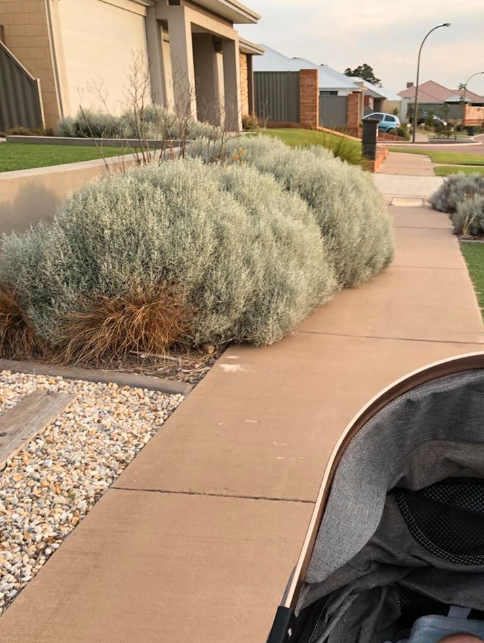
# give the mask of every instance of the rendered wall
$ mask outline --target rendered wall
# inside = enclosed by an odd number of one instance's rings
[[[72,115],[78,111],[79,105],[107,110],[118,115],[131,102],[127,95],[135,56],[142,56],[142,75],[147,73],[147,50],[145,20],[145,8],[138,4],[129,0],[63,0],[58,3],[59,23],[63,49],[66,85],[62,92],[67,95],[66,104],[66,111]],[[105,106],[101,97],[105,98]]]

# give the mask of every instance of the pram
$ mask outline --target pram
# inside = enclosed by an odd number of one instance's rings
[[[484,353],[477,353],[442,361],[415,372],[391,385],[368,403],[345,429],[328,462],[302,551],[269,635],[268,643],[379,643],[406,639],[415,620],[427,614],[447,615],[452,606],[466,608],[473,619],[484,620]]]

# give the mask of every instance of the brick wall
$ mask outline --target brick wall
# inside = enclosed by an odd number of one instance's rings
[[[319,124],[319,96],[318,69],[299,70],[300,110],[300,124],[304,127],[317,127]]]
[[[354,92],[348,95],[347,110],[347,127],[352,129],[354,128],[358,128],[360,123],[361,118],[360,109],[360,93]]]
[[[249,114],[249,89],[248,66],[248,58],[247,54],[240,53],[240,76],[241,98],[241,103],[242,115],[246,115]]]
[[[480,106],[465,105],[465,112],[464,121],[465,125],[482,125],[484,121],[484,107]]]
[[[45,0],[0,0],[0,23],[4,28],[4,40],[5,44],[32,75],[40,80],[45,119],[48,127],[55,125],[59,117],[59,112],[48,28]]]

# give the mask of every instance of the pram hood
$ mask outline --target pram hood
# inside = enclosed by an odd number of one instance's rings
[[[386,389],[370,402],[351,422],[336,445],[326,470],[301,555],[279,612],[279,626],[273,628],[269,641],[297,641],[297,617],[316,604],[320,613],[310,634],[303,641],[339,643],[376,643],[380,640],[397,640],[398,619],[405,597],[414,593],[448,604],[455,604],[484,611],[484,484],[479,484],[484,477],[484,352],[443,361],[409,375]]]

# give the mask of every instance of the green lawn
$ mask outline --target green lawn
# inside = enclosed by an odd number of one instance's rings
[[[460,152],[452,152],[442,151],[444,152],[429,151],[422,149],[411,149],[404,147],[395,147],[391,146],[390,151],[397,152],[426,155],[435,163],[441,163],[455,165],[479,165],[484,166],[484,154],[467,154]]]
[[[484,244],[478,243],[461,243],[461,248],[467,264],[471,279],[473,283],[481,313],[484,319]]]
[[[270,128],[259,132],[266,135],[279,138],[289,146],[296,146],[307,147],[317,145],[321,145],[333,151],[336,156],[352,164],[358,165],[361,164],[361,142],[345,137],[335,135],[325,132],[295,128]]]
[[[101,158],[99,151],[95,146],[76,146],[29,144],[16,143],[0,143],[0,172],[26,169],[50,166],[97,159]],[[133,152],[134,150],[124,148],[104,147],[103,154],[107,157]]]
[[[467,174],[471,174],[475,173],[484,174],[484,166],[470,166],[466,167],[450,166],[439,166],[434,168],[435,174],[438,176],[448,176],[452,174],[462,173]]]

